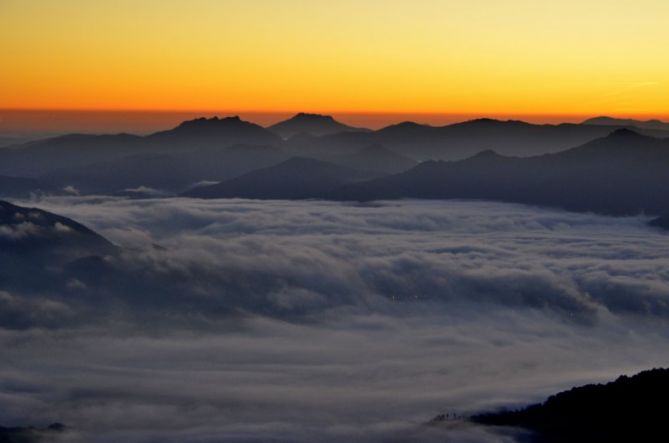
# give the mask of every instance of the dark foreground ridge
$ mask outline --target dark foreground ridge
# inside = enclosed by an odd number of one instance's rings
[[[62,423],[54,423],[43,429],[32,427],[6,427],[0,426],[0,443],[35,443],[47,440],[57,434],[61,433],[67,429]]]
[[[654,369],[645,371],[631,377],[621,376],[616,381],[605,384],[588,385],[571,389],[549,397],[544,403],[529,406],[520,410],[485,413],[471,417],[471,421],[485,425],[523,428],[534,432],[535,437],[532,441],[539,443],[555,443],[559,442],[582,443],[636,442],[667,441],[668,432],[666,425],[667,414],[666,403],[669,396],[669,369]]]

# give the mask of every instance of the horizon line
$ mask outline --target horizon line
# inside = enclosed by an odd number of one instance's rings
[[[236,116],[244,120],[266,127],[288,119],[300,113],[328,115],[348,125],[375,130],[406,122],[438,127],[482,119],[488,119],[502,121],[517,121],[538,125],[580,124],[589,119],[601,117],[646,121],[650,120],[669,121],[669,117],[653,114],[577,114],[556,113],[552,114],[534,113],[530,114],[493,112],[461,112],[402,111],[390,110],[383,111],[263,110],[162,109],[76,108],[0,108],[0,132],[8,135],[19,134],[40,133],[54,135],[69,133],[123,133],[146,134],[165,129],[195,118],[227,117]]]
[[[237,109],[215,108],[109,108],[87,107],[78,108],[52,107],[0,107],[0,112],[80,112],[103,113],[208,113],[217,113],[234,114],[238,113],[255,114],[297,114],[301,113],[326,115],[331,114],[362,115],[403,115],[410,114],[435,116],[439,115],[448,116],[459,116],[472,115],[481,116],[492,115],[523,116],[579,117],[586,116],[596,117],[629,118],[635,116],[642,117],[653,117],[669,119],[669,112],[665,114],[638,112],[623,113],[619,112],[602,112],[598,113],[564,112],[547,113],[529,112],[525,113],[519,112],[491,111],[430,111],[408,110],[348,110],[326,109],[313,110],[309,109]]]

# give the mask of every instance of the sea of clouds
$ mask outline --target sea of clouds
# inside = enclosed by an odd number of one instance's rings
[[[68,216],[95,230],[122,248],[120,255],[108,259],[115,272],[99,289],[82,282],[71,281],[75,302],[59,294],[23,294],[20,288],[0,291],[0,308],[13,316],[0,315],[0,424],[45,424],[57,420],[72,426],[64,441],[139,442],[432,442],[511,442],[514,435],[481,429],[454,419],[444,430],[421,425],[439,412],[466,414],[492,408],[525,404],[575,384],[603,380],[655,366],[667,366],[669,358],[669,236],[646,225],[647,217],[616,218],[485,202],[399,201],[362,205],[325,202],[165,199],[140,200],[73,196],[18,203]]]

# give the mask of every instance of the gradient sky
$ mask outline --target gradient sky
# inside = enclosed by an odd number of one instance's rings
[[[237,0],[79,0],[0,0],[0,109],[201,110],[351,112],[387,112],[511,115],[628,115],[666,118],[669,113],[669,59],[665,53],[669,38],[669,0],[565,0],[555,1],[505,0]]]

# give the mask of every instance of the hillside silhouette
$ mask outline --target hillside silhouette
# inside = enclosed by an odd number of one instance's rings
[[[669,396],[669,369],[652,369],[630,377],[622,376],[613,382],[605,384],[595,384],[583,386],[559,393],[550,397],[543,403],[529,406],[519,410],[484,413],[471,417],[471,421],[485,425],[525,428],[535,433],[533,441],[537,443],[556,443],[560,442],[591,443],[642,442],[663,441],[667,438],[666,419],[666,403]]]
[[[669,187],[669,140],[644,136],[627,129],[620,129],[611,135],[559,153],[526,158],[504,156],[490,150],[482,152],[468,159],[454,162],[436,161],[425,162],[408,171],[366,182],[345,186],[326,196],[333,199],[365,201],[383,199],[412,198],[435,199],[481,199],[549,206],[578,211],[590,211],[605,214],[619,215],[640,213],[663,214],[667,209],[666,193]]]
[[[65,431],[66,427],[60,423],[53,423],[45,428],[27,427],[6,427],[0,426],[0,443],[36,443],[53,439],[57,435]]]

